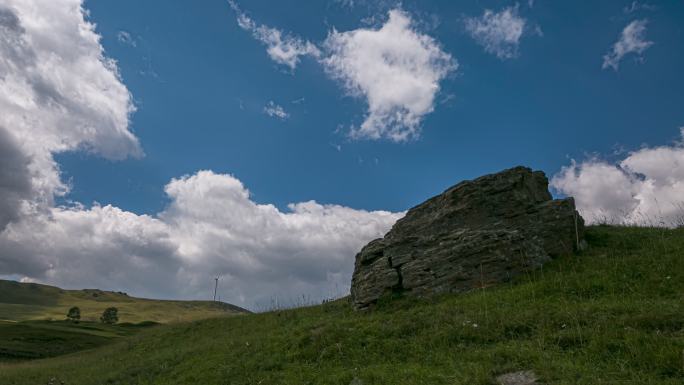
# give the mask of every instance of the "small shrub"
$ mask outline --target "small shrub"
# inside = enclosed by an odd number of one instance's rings
[[[78,323],[81,317],[80,310],[80,308],[76,306],[70,308],[66,316],[68,320]]]

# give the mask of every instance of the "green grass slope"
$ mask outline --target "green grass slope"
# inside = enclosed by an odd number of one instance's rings
[[[105,309],[110,306],[117,307],[120,322],[126,322],[135,323],[145,321],[153,321],[163,323],[197,320],[222,315],[244,313],[244,309],[226,303],[207,301],[183,301],[155,300],[131,297],[123,293],[98,290],[94,289],[76,290],[64,290],[56,287],[32,283],[22,283],[14,281],[0,280],[0,320],[18,321],[33,320],[64,320],[69,307],[76,306],[80,307],[82,320],[87,321],[98,321],[100,316]]]
[[[514,282],[461,295],[450,295],[430,300],[389,299],[370,312],[353,312],[344,300],[308,308],[172,324],[148,329],[114,344],[82,353],[17,364],[0,364],[1,385],[46,384],[51,378],[68,385],[117,384],[454,384],[480,385],[493,384],[496,374],[519,370],[534,370],[543,384],[640,384],[679,385],[684,383],[684,229],[671,230],[596,227],[588,229],[589,250],[579,255],[560,258]]]
[[[0,362],[16,362],[33,359],[47,358],[102,346],[111,343],[119,338],[131,336],[141,329],[157,325],[153,322],[146,322],[138,324],[126,324],[108,325],[100,323],[84,322],[75,323],[66,321],[28,321],[18,322],[0,321]]]

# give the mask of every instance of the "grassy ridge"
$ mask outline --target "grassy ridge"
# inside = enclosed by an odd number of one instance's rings
[[[590,249],[581,255],[560,258],[510,284],[461,295],[451,295],[426,301],[407,299],[389,299],[369,313],[353,312],[345,301],[301,309],[173,324],[146,330],[124,340],[89,352],[25,363],[0,366],[0,383],[9,385],[42,384],[55,377],[68,385],[93,384],[448,384],[489,385],[498,373],[527,369],[534,370],[545,384],[647,384],[678,385],[684,382],[684,229],[671,230],[595,227],[588,230]]]
[[[112,306],[117,307],[119,311],[119,321],[124,322],[136,323],[144,321],[153,321],[162,323],[188,321],[229,314],[241,313],[245,310],[227,303],[207,301],[179,301],[157,300],[130,297],[124,293],[105,291],[93,289],[79,290],[65,290],[51,286],[32,283],[21,283],[13,281],[0,280],[0,320],[22,321],[27,320],[63,320],[69,308],[76,305],[80,308],[82,320],[87,321],[97,321],[105,308]]]

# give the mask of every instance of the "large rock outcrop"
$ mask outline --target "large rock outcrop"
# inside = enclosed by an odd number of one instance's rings
[[[355,268],[352,279],[351,294],[354,306],[358,309],[369,307],[383,296],[396,292],[419,296],[448,292],[462,292],[506,281],[517,274],[536,267],[556,256],[571,253],[583,242],[583,220],[576,211],[573,198],[554,200],[548,190],[548,181],[543,172],[523,167],[517,167],[455,185],[444,192],[409,210],[382,239],[373,240],[356,255]]]

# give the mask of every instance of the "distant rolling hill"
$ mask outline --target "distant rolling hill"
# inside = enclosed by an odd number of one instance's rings
[[[131,297],[124,293],[99,290],[95,289],[73,290],[65,290],[57,287],[33,283],[22,283],[14,281],[0,280],[0,320],[11,321],[44,320],[64,320],[69,307],[78,306],[81,311],[81,320],[86,321],[97,321],[105,308],[114,306],[118,309],[119,322],[134,323],[145,321],[152,321],[162,323],[189,321],[220,316],[248,313],[248,311],[237,306],[221,302],[199,301],[157,300]]]

